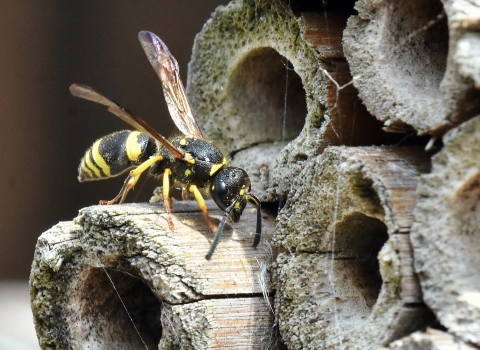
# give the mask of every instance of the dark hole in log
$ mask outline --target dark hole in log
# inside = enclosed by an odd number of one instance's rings
[[[83,272],[71,304],[76,318],[76,325],[72,329],[73,336],[80,344],[82,348],[89,348],[90,345],[98,349],[145,349],[142,339],[149,349],[157,348],[162,334],[162,329],[160,320],[161,314],[161,303],[142,279],[134,277],[134,271],[126,266],[105,269],[88,266],[84,268]],[[107,272],[114,284],[108,279]]]
[[[230,77],[229,86],[229,94],[236,97],[233,99],[237,112],[238,120],[249,128],[250,132],[255,134],[256,143],[265,142],[293,140],[299,134],[303,127],[307,113],[306,96],[301,79],[292,67],[291,63],[272,48],[266,47],[250,51],[243,59]]]
[[[382,284],[382,280],[378,258],[378,253],[388,239],[387,227],[381,220],[367,216],[357,212],[348,216],[337,225],[336,229],[335,248],[335,252],[342,252],[353,258],[345,266],[349,270],[348,274],[362,297],[359,301],[359,307],[363,309],[363,302],[370,308],[374,305],[379,295]]]
[[[447,21],[446,16],[438,21],[437,16],[443,13],[443,4],[437,0],[411,0],[399,2],[395,0],[390,0],[387,5],[388,13],[385,19],[386,28],[384,33],[382,46],[383,58],[386,76],[396,82],[391,84],[414,100],[442,99],[442,94],[440,87],[446,68],[449,38]],[[433,25],[429,26],[429,21],[436,21]]]
[[[327,12],[332,11],[340,11],[352,14],[355,14],[354,5],[356,0],[293,0],[288,2],[290,6],[294,12],[317,11],[323,11]]]

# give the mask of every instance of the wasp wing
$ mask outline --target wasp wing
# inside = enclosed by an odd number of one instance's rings
[[[152,128],[144,121],[126,109],[120,106],[116,103],[105,97],[90,87],[85,85],[77,84],[71,84],[70,89],[72,95],[107,106],[109,111],[136,129],[149,135],[164,145],[176,158],[185,160],[185,154],[177,148],[167,139]]]
[[[161,39],[151,32],[145,31],[141,31],[138,36],[141,44],[149,60],[155,71],[161,80],[165,97],[169,111],[174,122],[178,128],[183,134],[192,135],[197,138],[203,139],[202,133],[193,114],[190,104],[186,96],[184,88],[180,78],[178,64],[177,62]]]

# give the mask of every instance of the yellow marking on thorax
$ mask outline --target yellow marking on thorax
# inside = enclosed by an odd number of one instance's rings
[[[98,168],[95,164],[91,161],[90,156],[91,149],[89,149],[86,153],[84,157],[85,165],[93,171],[96,177],[100,178],[101,176],[100,170]]]
[[[104,173],[107,176],[111,176],[111,173],[109,165],[106,162],[102,156],[99,151],[99,146],[102,140],[103,139],[100,139],[96,141],[92,147],[92,156],[95,163]],[[100,173],[98,176],[100,177]]]
[[[243,189],[242,188],[239,192],[239,195],[242,196],[245,194],[245,190]]]
[[[187,140],[192,138],[192,136],[190,135],[186,135],[179,140],[179,144],[182,146],[185,146],[187,142]]]
[[[237,201],[234,206],[235,209],[240,209],[241,203]]]
[[[192,172],[188,169],[186,169],[184,173],[186,177],[190,176]]]
[[[138,141],[138,137],[141,133],[137,131],[132,131],[134,132],[131,132],[126,141],[125,147],[127,155],[129,160],[133,161],[137,161],[138,159],[142,154],[142,150],[141,145]]]
[[[221,163],[213,164],[210,170],[210,176],[214,175],[216,173],[227,163],[227,160],[224,156]]]
[[[195,160],[191,154],[187,152],[184,155],[184,157],[187,163],[191,165],[194,165],[195,164]]]

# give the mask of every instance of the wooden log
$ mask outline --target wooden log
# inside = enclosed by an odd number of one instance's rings
[[[428,329],[424,332],[416,332],[406,337],[392,343],[388,348],[392,350],[472,350],[476,348],[469,345],[456,338],[450,334],[434,329]]]
[[[449,20],[442,19],[442,6],[432,0],[397,2],[358,0],[359,15],[350,19],[344,44],[365,104],[379,120],[372,118],[359,101],[340,43],[348,12],[328,13],[294,13],[284,2],[268,0],[235,1],[216,10],[196,39],[188,80],[188,93],[205,134],[232,155],[236,164],[246,169],[252,178],[253,192],[265,201],[288,200],[281,213],[275,235],[273,219],[264,218],[264,239],[257,249],[250,248],[256,217],[248,210],[240,223],[229,228],[211,262],[204,259],[212,235],[194,203],[177,203],[174,216],[175,234],[168,229],[162,207],[147,205],[98,206],[85,209],[74,222],[61,223],[44,233],[38,241],[31,277],[32,308],[42,348],[199,348],[261,349],[281,346],[272,325],[279,324],[281,338],[290,349],[344,348],[361,349],[384,346],[428,325],[435,317],[423,301],[423,292],[415,271],[410,234],[419,175],[429,171],[429,157],[421,149],[392,147],[357,147],[397,141],[401,136],[384,133],[381,128],[397,132],[417,131],[437,135],[471,117],[478,109],[476,46],[476,32],[460,37],[454,26],[474,29],[480,22],[469,13],[455,17],[463,0],[444,1]],[[429,227],[419,226],[416,263],[431,306],[451,332],[476,345],[478,339],[476,270],[456,271],[454,264],[476,266],[479,254],[475,243],[478,171],[465,175],[463,165],[455,162],[460,152],[452,149],[453,158],[440,158],[456,175],[442,169],[443,182],[464,174],[451,199],[433,186],[425,189]],[[424,236],[442,221],[433,215],[432,205],[454,206],[469,240],[443,235],[437,244],[444,259],[432,260]],[[449,30],[458,50],[448,51],[445,39]],[[277,258],[268,241],[273,235],[282,252]],[[266,268],[275,260],[274,283],[270,283]],[[449,270],[448,287],[434,272]],[[469,288],[454,296],[457,280]],[[448,239],[463,244],[448,246],[440,246]],[[276,321],[270,311],[273,291]],[[453,246],[458,253],[453,260],[448,253]],[[470,164],[476,153],[466,149]],[[218,218],[221,213],[215,206],[209,209]],[[447,231],[454,219],[438,229]],[[476,138],[465,137],[476,145]]]
[[[409,229],[413,220],[412,211],[416,203],[416,185],[420,174],[429,171],[429,158],[420,148],[328,147],[322,155],[311,160],[294,183],[294,188],[279,216],[274,241],[286,250],[278,256],[274,281],[276,288],[275,305],[276,315],[282,337],[289,349],[334,349],[339,348],[362,349],[379,347],[424,327],[434,320],[433,314],[423,303],[421,290],[413,267],[412,250],[409,237]]]
[[[266,269],[273,259],[272,250],[268,242],[273,232],[273,221],[265,214],[263,223],[264,235],[258,248],[251,247],[257,216],[247,208],[239,223],[227,227],[224,237],[211,260],[203,258],[213,237],[195,203],[177,202],[172,217],[176,232],[169,231],[163,207],[158,205],[138,204],[107,206],[95,206],[83,209],[74,222],[61,222],[39,237],[30,279],[32,307],[37,331],[41,347],[61,349],[76,348],[116,349],[157,348],[160,341],[160,349],[182,348],[187,349],[210,348],[263,349],[276,340],[272,334],[273,318],[267,298],[272,291]],[[218,219],[222,212],[210,201],[208,209]]]
[[[343,56],[341,44],[342,33],[349,13],[306,13],[296,14],[282,1],[259,1],[235,1],[216,10],[196,38],[189,68],[187,92],[207,137],[214,140],[233,156],[233,161],[251,175],[254,192],[259,194],[262,201],[274,201],[286,196],[293,180],[303,167],[304,162],[318,154],[328,145],[361,145],[384,144],[399,138],[381,130],[382,124],[368,114],[358,99],[356,89],[352,86],[338,88],[351,80],[348,64]]]
[[[420,278],[425,301],[436,314],[440,321],[452,334],[473,345],[480,346],[480,246],[479,242],[480,234],[479,228],[480,168],[478,157],[480,153],[480,117],[476,117],[448,133],[444,138],[445,147],[433,157],[433,168],[430,174],[422,176],[418,189],[420,199],[415,211],[415,222],[412,228],[412,240],[415,257],[415,268]]]
[[[364,104],[371,113],[385,123],[385,127],[394,131],[409,131],[412,127],[420,133],[427,133],[435,136],[442,135],[447,130],[479,113],[480,109],[480,95],[475,88],[478,83],[478,65],[479,35],[477,30],[478,4],[463,0],[449,0],[440,2],[435,0],[382,1],[360,0],[355,5],[359,15],[350,17],[343,39],[345,53],[352,73],[355,77],[354,83]]]

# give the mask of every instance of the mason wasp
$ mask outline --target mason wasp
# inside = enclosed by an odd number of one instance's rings
[[[107,106],[109,111],[136,129],[136,131],[126,130],[112,133],[97,140],[86,152],[80,163],[78,178],[79,182],[104,179],[117,176],[129,170],[130,171],[118,195],[110,201],[102,200],[99,204],[123,203],[129,191],[134,188],[141,174],[148,169],[151,175],[163,177],[163,198],[168,217],[169,229],[175,230],[171,219],[170,198],[170,187],[175,186],[181,187],[183,199],[193,195],[209,226],[215,235],[205,259],[210,259],[216,248],[222,235],[227,217],[231,218],[233,222],[238,222],[248,201],[256,205],[257,215],[256,232],[253,244],[254,248],[260,242],[261,230],[261,202],[250,192],[251,184],[248,175],[243,169],[230,165],[227,159],[212,142],[205,140],[195,118],[180,78],[178,64],[161,39],[151,32],[143,31],[138,34],[139,40],[150,62],[161,81],[166,102],[171,116],[178,129],[183,135],[177,136],[169,140],[157,132],[139,117],[85,85],[74,84],[70,86],[70,91],[75,96]],[[215,224],[209,215],[202,193],[211,196],[217,205],[224,213],[219,225]]]

